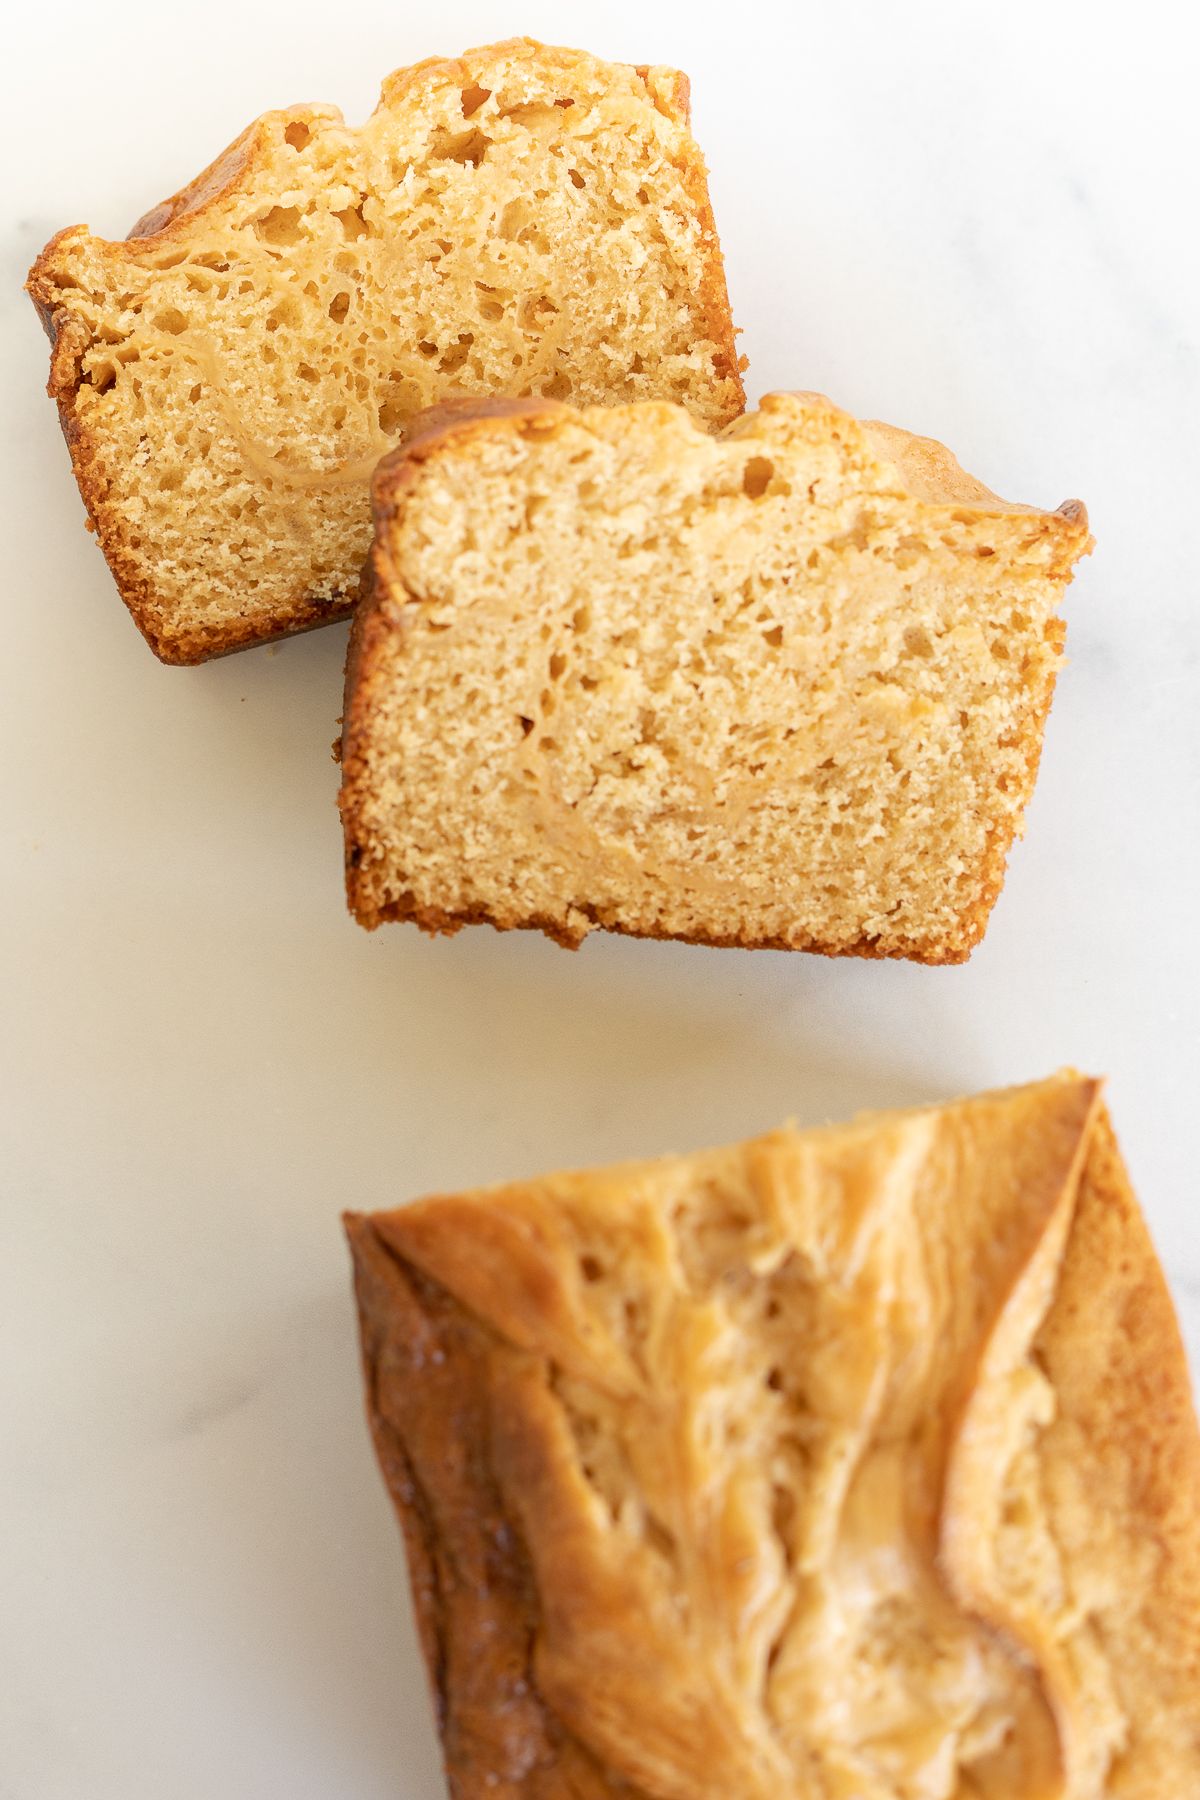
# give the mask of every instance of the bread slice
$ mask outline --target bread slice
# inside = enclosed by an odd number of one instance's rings
[[[726,424],[745,403],[703,162],[689,128],[687,79],[671,68],[634,68],[520,39],[402,70],[386,79],[377,111],[357,130],[332,106],[300,106],[263,116],[190,185],[142,219],[125,242],[107,242],[76,226],[51,240],[28,279],[52,340],[51,384],[84,500],[122,595],[152,647],[165,662],[190,663],[328,621],[349,610],[370,538],[368,475],[410,416],[453,394],[540,394],[586,403],[661,397],[687,405],[703,425]]]
[[[1052,513],[1004,503],[964,473],[942,446],[875,423],[861,424],[818,395],[775,394],[718,440],[698,430],[683,409],[653,402],[603,411],[528,406],[436,417],[376,473],[372,588],[356,627],[348,677],[342,797],[350,906],[364,926],[406,917],[435,932],[473,922],[536,927],[573,946],[593,927],[699,942],[959,962],[982,937],[1032,787],[1064,636],[1057,608],[1075,561],[1090,545],[1085,509],[1073,500]]]
[[[401,1521],[453,1800],[771,1800],[832,1795],[868,1800],[1148,1800],[1200,1793],[1200,1445],[1173,1308],[1093,1081],[1069,1074],[938,1109],[869,1117],[842,1129],[780,1132],[725,1150],[439,1198],[347,1223],[354,1255],[370,1425]]]

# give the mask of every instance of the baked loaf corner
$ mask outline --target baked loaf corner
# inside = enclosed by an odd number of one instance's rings
[[[393,73],[370,120],[354,130],[333,106],[300,106],[262,116],[194,181],[141,219],[124,242],[102,241],[80,225],[58,233],[35,263],[27,285],[52,341],[50,383],[85,506],[125,603],[156,654],[165,662],[192,663],[342,617],[351,609],[370,536],[369,473],[414,413],[449,395],[542,393],[584,404],[662,396],[687,404],[705,426],[723,425],[742,411],[744,396],[703,161],[689,127],[687,79],[670,68],[626,66],[518,39]]]
[[[415,422],[411,441],[381,464],[374,481],[375,538],[347,667],[342,800],[350,909],[364,926],[406,918],[433,932],[477,922],[538,929],[573,947],[594,927],[702,943],[960,962],[981,939],[1033,786],[1064,637],[1059,605],[1075,561],[1091,547],[1085,508],[1075,500],[1052,512],[1005,503],[965,473],[944,446],[874,422],[860,423],[818,394],[775,394],[717,438],[699,432],[681,408],[651,403],[581,412],[543,404],[441,410]]]
[[[819,1767],[822,1793],[882,1800],[1158,1800],[1200,1792],[1200,1444],[1172,1305],[1093,1081],[1071,1075],[937,1109],[870,1117],[838,1130],[776,1133],[727,1150],[509,1185],[346,1221],[353,1251],[370,1424],[403,1531],[453,1799],[806,1800]]]

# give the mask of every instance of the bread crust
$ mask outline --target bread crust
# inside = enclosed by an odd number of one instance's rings
[[[347,658],[340,757],[344,774],[338,802],[343,824],[347,902],[355,920],[369,930],[390,922],[412,922],[429,935],[454,935],[466,926],[485,924],[499,930],[538,930],[566,949],[579,949],[591,925],[627,936],[688,943],[700,947],[788,950],[873,960],[900,958],[935,967],[965,963],[985,935],[990,914],[1002,888],[1014,831],[991,837],[983,859],[977,897],[961,914],[956,929],[932,942],[913,938],[884,947],[867,934],[852,942],[678,932],[634,927],[577,899],[573,911],[589,924],[566,930],[560,921],[539,914],[516,921],[498,919],[486,905],[449,911],[422,905],[411,895],[379,906],[360,877],[371,783],[367,754],[377,702],[386,689],[385,652],[395,634],[403,631],[404,606],[411,597],[389,551],[389,527],[427,460],[464,448],[473,437],[499,432],[517,435],[575,417],[574,409],[552,401],[466,400],[432,408],[413,421],[407,437],[378,466],[371,485],[374,534]],[[872,421],[862,427],[916,498],[1003,514],[1017,511],[1065,521],[1070,529],[1061,557],[1066,567],[1091,549],[1087,512],[1081,500],[1067,500],[1052,513],[1002,500],[965,471],[942,443]],[[1039,706],[1033,710],[1021,743],[1028,793],[1036,780],[1055,683],[1052,679]],[[797,398],[812,403],[840,421],[850,417],[822,395],[798,390],[763,397],[761,415]],[[740,436],[753,429],[757,413],[735,420],[725,435]],[[1065,644],[1065,623],[1056,618],[1049,639],[1058,654]]]
[[[369,1417],[377,1455],[402,1525],[418,1629],[452,1796],[457,1800],[597,1800],[619,1792],[637,1800],[636,1789],[614,1787],[588,1754],[541,1702],[532,1673],[536,1597],[526,1551],[504,1510],[490,1466],[487,1335],[437,1287],[387,1245],[364,1216],[347,1215],[345,1223],[353,1253]],[[415,1419],[402,1431],[381,1400],[381,1384],[398,1382],[423,1393],[424,1427]],[[451,1543],[442,1525],[448,1514],[458,1522]]]
[[[175,666],[192,665],[346,618],[359,602],[359,591],[327,597],[302,589],[270,608],[257,602],[252,616],[189,629],[165,620],[154,591],[129,551],[126,525],[109,506],[103,442],[80,416],[78,405],[82,359],[92,341],[81,321],[66,307],[54,304],[57,251],[64,239],[84,227],[69,227],[55,234],[31,268],[26,286],[52,345],[47,394],[54,401],[88,519],[131,617],[160,661]],[[140,217],[123,242],[138,249],[186,241],[199,222],[249,181],[267,157],[274,124],[344,123],[340,109],[328,105],[299,105],[262,114],[188,184]],[[689,137],[682,156],[674,161],[697,213],[702,237],[704,275],[695,298],[698,331],[718,346],[717,371],[734,385],[739,412],[745,397],[725,283],[724,265],[708,196],[706,168],[698,145]],[[432,57],[385,78],[376,114],[425,82],[472,80],[472,63],[490,57],[523,57],[567,73],[594,60],[582,51],[544,45],[525,36],[478,47],[455,59]],[[688,79],[678,71],[641,65],[635,70],[659,112],[687,127],[690,115]],[[122,242],[106,243],[105,254],[120,259]]]
[[[421,1203],[377,1216],[346,1215],[360,1316],[368,1420],[408,1549],[423,1642],[454,1800],[475,1800],[490,1792],[552,1800],[568,1794],[629,1794],[629,1770],[603,1769],[574,1734],[545,1685],[545,1637],[568,1628],[558,1608],[588,1619],[604,1597],[539,1591],[530,1562],[547,1443],[536,1420],[546,1395],[594,1363],[594,1380],[620,1393],[621,1371],[581,1324],[564,1261],[577,1255],[579,1220],[603,1215],[606,1197],[640,1193],[657,1165],[630,1166]],[[1055,1395],[1054,1415],[1036,1443],[1048,1526],[1062,1556],[1071,1632],[1081,1610],[1115,1678],[1125,1727],[1097,1787],[1066,1755],[1071,1800],[1167,1800],[1200,1779],[1200,1437],[1190,1399],[1186,1361],[1168,1293],[1094,1082],[1065,1075],[1026,1091],[1056,1109],[1065,1186],[1049,1167],[1046,1193],[1019,1224],[1024,1194],[1011,1193],[1012,1217],[986,1251],[1016,1305],[1026,1274],[1051,1278],[1030,1353]],[[621,1256],[617,1243],[587,1236],[600,1260]],[[763,1139],[763,1169],[770,1167],[779,1140]],[[565,1529],[560,1512],[543,1517],[545,1531]],[[1073,1726],[1069,1713],[1057,1721],[1068,1747]],[[1096,1692],[1097,1678],[1084,1670],[1082,1690]],[[984,1372],[965,1368],[964,1379],[978,1385]],[[763,1792],[792,1792],[785,1779]],[[1057,1652],[1049,1639],[1042,1674]],[[1092,1579],[1099,1545],[1102,1580]],[[624,1721],[631,1742],[640,1721]],[[852,1186],[844,1205],[861,1204]]]
[[[1131,1717],[1155,1721],[1113,1773],[1111,1792],[1122,1800],[1162,1800],[1190,1789],[1180,1770],[1187,1767],[1200,1784],[1200,1442],[1187,1355],[1168,1286],[1131,1184],[1108,1111],[1102,1108],[1094,1126],[1076,1204],[1069,1255],[1065,1259],[1055,1300],[1035,1343],[1035,1354],[1058,1397],[1058,1414],[1047,1435],[1047,1455],[1071,1476],[1056,1483],[1055,1525],[1071,1556],[1087,1567],[1097,1552],[1089,1505],[1101,1516],[1136,1520],[1137,1541],[1128,1545],[1128,1567],[1100,1572],[1100,1583],[1112,1582],[1118,1597],[1116,1622],[1101,1613],[1097,1630],[1111,1657],[1123,1706]]]

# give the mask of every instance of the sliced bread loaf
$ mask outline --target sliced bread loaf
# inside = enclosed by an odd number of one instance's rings
[[[1068,1074],[1023,1088],[823,1131],[785,1130],[723,1150],[517,1183],[350,1218],[368,1410],[380,1462],[405,1533],[417,1620],[436,1698],[451,1793],[459,1800],[629,1800],[1119,1800],[1183,1800],[1200,1792],[1200,1441],[1172,1305],[1094,1081]]]
[[[372,591],[357,620],[348,680],[342,797],[350,905],[363,925],[408,918],[435,932],[473,922],[536,927],[573,946],[593,927],[701,942],[958,962],[980,940],[1033,784],[1064,633],[1056,610],[1076,559],[1090,546],[1086,512],[1075,500],[1050,513],[1004,503],[964,473],[942,446],[883,425],[862,424],[817,395],[774,395],[719,439],[699,431],[682,408],[650,403],[612,409],[510,408],[436,419],[376,473]]]
[[[687,82],[676,70],[623,66],[521,39],[397,72],[385,82],[378,110],[357,130],[334,107],[302,106],[262,116],[196,181],[142,219],[125,242],[106,242],[79,226],[58,234],[37,261],[28,285],[53,341],[51,381],[81,492],[122,595],[156,654],[185,664],[324,622],[349,610],[370,538],[368,476],[408,418],[452,394],[539,394],[586,403],[661,397],[684,403],[705,426],[723,425],[742,411],[743,397],[703,162],[688,125]]]

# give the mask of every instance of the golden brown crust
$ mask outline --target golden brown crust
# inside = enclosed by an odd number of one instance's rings
[[[933,945],[916,940],[885,949],[866,937],[852,943],[831,943],[808,937],[754,937],[749,935],[691,934],[638,928],[580,902],[575,909],[596,928],[648,941],[679,942],[699,948],[795,951],[817,955],[875,960],[900,958],[929,966],[961,965],[984,936],[989,908],[980,906],[973,914],[969,925],[952,944]],[[371,931],[386,923],[410,922],[430,936],[453,936],[468,926],[488,926],[498,931],[523,930],[538,931],[566,950],[579,950],[588,932],[568,932],[552,916],[532,915],[515,924],[500,920],[483,907],[452,913],[398,901],[370,911],[354,911],[358,922]],[[361,859],[354,844],[347,845],[347,877],[351,885]]]
[[[127,233],[126,242],[169,235],[180,236],[184,220],[234,191],[239,181],[251,166],[263,138],[263,119],[251,124],[197,176],[176,193],[144,213]],[[303,117],[312,116],[306,108],[296,108],[288,116]]]
[[[51,373],[47,391],[56,404],[72,467],[89,519],[127,609],[157,657],[166,664],[191,665],[345,618],[352,613],[360,595],[339,593],[331,598],[304,590],[269,608],[256,601],[252,614],[203,628],[174,625],[129,549],[126,523],[109,507],[103,443],[78,415],[81,359],[90,343],[80,340],[80,324],[65,307],[55,305],[57,246],[78,226],[56,233],[33,265],[25,284],[51,341]],[[203,218],[251,178],[268,152],[274,123],[311,124],[319,120],[343,122],[337,107],[303,105],[264,114],[250,125],[199,175],[139,219],[124,241],[140,253],[148,245],[185,240]],[[731,416],[744,407],[745,399],[725,284],[724,268],[708,196],[706,170],[698,147],[690,141],[676,165],[697,211],[704,250],[704,278],[696,297],[697,333],[718,345],[716,367],[733,384],[736,400]],[[528,57],[567,73],[591,60],[584,52],[544,45],[526,36],[479,47],[462,59],[430,58],[385,78],[377,110],[383,110],[427,80],[470,81],[472,60],[508,54]],[[657,109],[686,126],[688,119],[688,83],[679,72],[642,66],[637,71]],[[104,244],[105,254],[120,257],[120,243]]]
[[[1079,1193],[1069,1254],[1034,1351],[1058,1398],[1058,1414],[1047,1434],[1047,1455],[1058,1472],[1053,1483],[1054,1527],[1069,1562],[1075,1562],[1094,1590],[1097,1632],[1112,1660],[1123,1709],[1134,1726],[1111,1779],[1111,1793],[1123,1800],[1160,1800],[1180,1792],[1179,1767],[1189,1767],[1200,1782],[1200,1449],[1186,1352],[1165,1278],[1128,1177],[1108,1114],[1103,1110],[1094,1128]],[[1118,1539],[1096,1532],[1095,1519],[1135,1521],[1136,1528]]]
[[[367,930],[389,922],[411,922],[430,935],[453,935],[470,924],[541,932],[564,948],[578,949],[591,925],[625,935],[718,948],[773,949],[866,959],[901,958],[932,966],[963,964],[981,941],[1004,881],[1014,828],[992,834],[983,859],[976,899],[963,910],[954,933],[941,933],[936,942],[913,938],[883,948],[869,935],[850,943],[804,938],[665,931],[634,927],[579,900],[575,905],[579,929],[565,929],[560,921],[540,915],[513,921],[499,919],[484,905],[458,910],[428,907],[409,894],[380,906],[359,877],[367,837],[363,816],[372,785],[366,755],[378,702],[388,686],[383,661],[393,632],[400,629],[407,592],[389,553],[390,523],[417,480],[420,465],[448,450],[461,450],[472,436],[502,431],[523,435],[571,418],[573,409],[548,401],[464,400],[433,408],[413,421],[405,440],[379,464],[371,486],[375,532],[366,583],[347,662],[341,753],[343,779],[339,802],[343,823],[348,907]],[[872,421],[861,428],[916,499],[1000,514],[1018,512],[1041,518],[1056,547],[1053,572],[1067,578],[1075,561],[1092,549],[1085,506],[1079,500],[1067,500],[1053,512],[1004,501],[963,470],[951,451],[936,441]],[[754,430],[756,420],[795,399],[809,402],[837,423],[851,418],[823,395],[798,390],[764,396],[758,413],[743,416],[727,428],[726,436],[741,437]],[[1020,741],[1027,794],[1035,783],[1055,684],[1052,678],[1038,706],[1031,713]],[[1063,650],[1066,625],[1058,618],[1049,626],[1049,640],[1056,654]]]
[[[937,1343],[952,1359],[937,1375],[936,1413],[912,1440],[934,1479],[947,1449],[951,1468],[940,1527],[913,1495],[909,1528],[940,1542],[945,1592],[992,1628],[993,1693],[1007,1692],[1027,1760],[993,1765],[976,1792],[1043,1800],[1172,1800],[1200,1780],[1200,1443],[1171,1303],[1093,1082],[1070,1075],[927,1114],[882,1115],[836,1133],[778,1133],[731,1152],[545,1179],[346,1220],[355,1263],[370,1425],[409,1547],[422,1633],[455,1800],[497,1791],[546,1799],[643,1791],[657,1800],[808,1793],[791,1769],[810,1722],[789,1712],[806,1690],[783,1680],[805,1640],[785,1637],[772,1697],[719,1717],[729,1700],[729,1646],[695,1615],[706,1585],[761,1566],[767,1599],[765,1549],[744,1531],[754,1509],[732,1466],[702,1450],[721,1430],[703,1401],[714,1364],[733,1356],[722,1394],[754,1409],[759,1330],[767,1329],[772,1389],[807,1391],[754,1300],[755,1282],[805,1307],[773,1243],[808,1244],[844,1301],[889,1209],[916,1180],[920,1215],[897,1230],[920,1238],[902,1300],[874,1351],[911,1376]],[[623,1419],[637,1439],[655,1417],[664,1442],[643,1467],[699,1488],[647,1564],[640,1535],[612,1537],[578,1468],[620,1514],[672,1490],[626,1486],[588,1418]],[[1018,1537],[1000,1582],[1052,1571],[1033,1611],[963,1577],[992,1533]],[[853,1393],[878,1393],[853,1324],[819,1386],[839,1416]],[[655,1611],[662,1554],[701,1581],[681,1613]],[[670,1723],[690,1682],[712,1680],[711,1703],[682,1739]],[[705,1298],[709,1278],[743,1305],[734,1351]],[[946,1313],[940,1328],[902,1322],[930,1274]],[[896,1439],[886,1411],[859,1454],[886,1475]],[[823,1463],[811,1416],[795,1505],[806,1507]],[[747,1231],[753,1274],[723,1248],[722,1230]],[[833,1704],[839,1732],[870,1731],[847,1696]],[[992,1422],[974,1447],[975,1483],[956,1466],[980,1429],[979,1404]],[[726,1575],[704,1562],[710,1530],[732,1560]],[[710,1421],[671,1452],[673,1418]],[[877,1477],[835,1511],[857,1517]],[[901,1787],[869,1784],[872,1800],[897,1800]],[[485,1575],[480,1542],[503,1549]],[[950,1655],[939,1601],[930,1621]],[[1053,1402],[1029,1412],[1030,1383]],[[853,1595],[874,1577],[855,1562]],[[810,1579],[822,1593],[830,1571],[815,1565]],[[582,1419],[563,1437],[561,1408]],[[802,1583],[792,1604],[816,1604]],[[804,1362],[806,1326],[792,1342]]]
[[[618,1793],[637,1800],[636,1789],[615,1787],[540,1701],[532,1674],[536,1599],[524,1547],[506,1516],[491,1467],[488,1401],[490,1338],[444,1291],[403,1260],[363,1215],[345,1216],[353,1253],[368,1414],[380,1466],[402,1523],[418,1626],[453,1800],[599,1800]]]
[[[1182,1638],[1165,1637],[1161,1647],[1176,1676],[1200,1681],[1200,1440],[1193,1427],[1192,1393],[1185,1348],[1165,1278],[1134,1193],[1108,1113],[1103,1109],[1093,1130],[1076,1208],[1071,1254],[1064,1267],[1055,1303],[1036,1345],[1060,1399],[1060,1422],[1073,1428],[1097,1456],[1095,1473],[1118,1510],[1127,1504],[1151,1521],[1168,1558],[1156,1573],[1169,1573],[1179,1586],[1164,1585],[1157,1597],[1185,1601],[1177,1613],[1160,1614],[1163,1633],[1182,1625]]]
[[[958,503],[983,511],[1035,513],[1042,509],[1004,500],[963,468],[956,457],[943,443],[876,420],[864,421],[864,429],[882,458],[895,467],[907,491],[916,497],[936,503]],[[1081,501],[1069,499],[1057,509],[1057,513],[1087,528],[1087,515]]]

